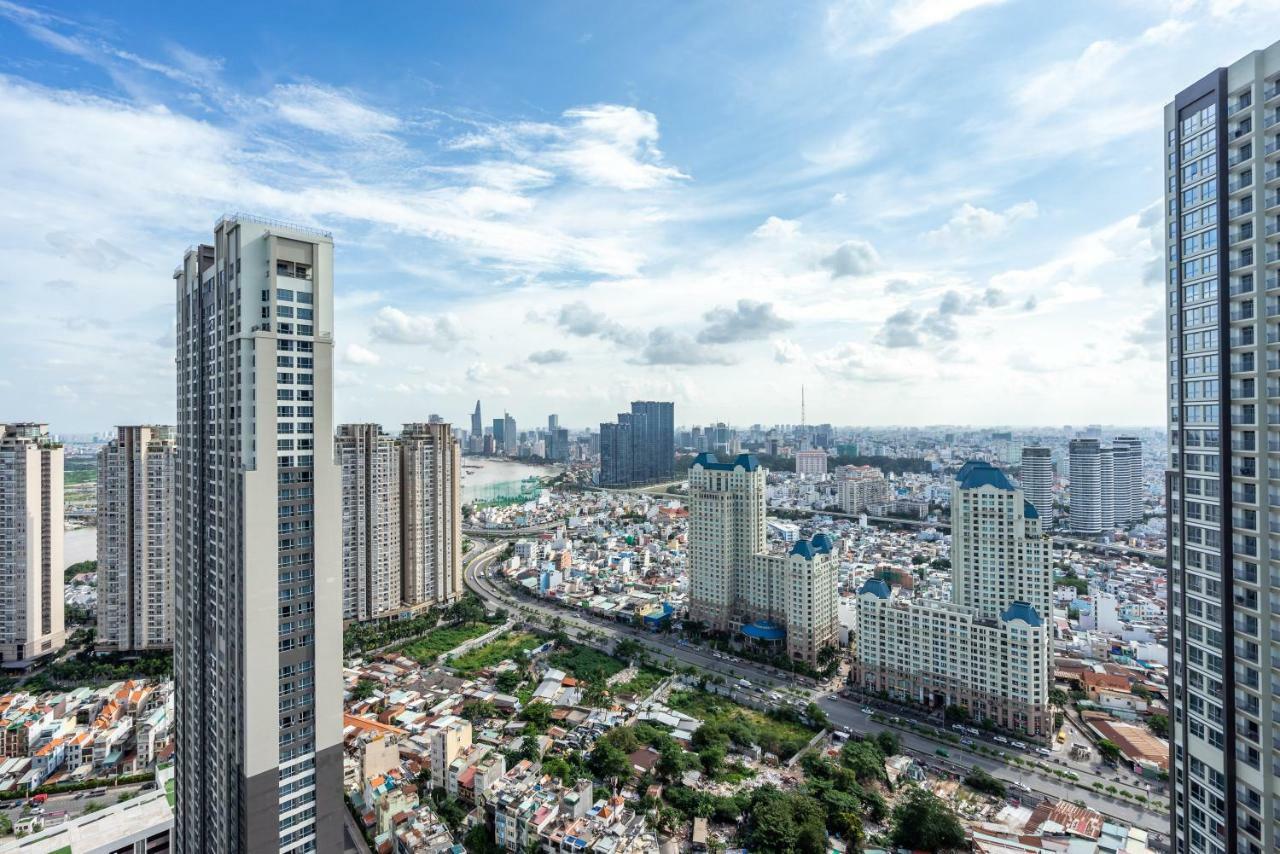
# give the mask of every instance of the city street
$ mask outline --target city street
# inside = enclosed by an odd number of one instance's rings
[[[631,637],[643,643],[652,653],[735,680],[743,678],[768,690],[786,690],[802,704],[815,699],[836,726],[854,733],[869,733],[886,727],[870,721],[858,703],[827,693],[797,686],[789,673],[780,677],[749,661],[726,661],[701,648],[677,645],[673,640],[624,625],[585,617],[534,599],[516,596],[489,578],[490,567],[503,548],[500,544],[486,549],[474,548],[464,561],[464,575],[467,586],[493,607],[535,609],[551,618],[558,617],[571,637],[590,633],[612,637]],[[1162,834],[1168,831],[1167,814],[1095,791],[1090,785],[1095,781],[1123,788],[1119,771],[1111,771],[1109,776],[1098,775],[1088,763],[1058,762],[1065,769],[1077,774],[1085,788],[1042,772],[1010,765],[999,759],[970,753],[951,743],[927,738],[913,732],[898,730],[902,744],[936,766],[946,766],[961,774],[971,767],[981,767],[1002,780],[1026,784],[1034,793],[1070,800],[1082,799],[1090,806],[1115,819]],[[1051,759],[1029,751],[1020,755],[1027,759],[1050,763]],[[1013,755],[1020,752],[1005,745],[989,744]],[[952,755],[945,760],[935,754],[939,747]],[[1144,789],[1130,787],[1132,794],[1147,794]]]

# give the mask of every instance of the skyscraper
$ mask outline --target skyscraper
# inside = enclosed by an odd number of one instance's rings
[[[61,650],[65,641],[64,618],[62,537],[64,528],[62,446],[49,439],[47,425],[31,423],[0,424],[0,588],[11,597],[0,606],[0,661],[7,663],[30,662]]]
[[[1100,513],[1100,523],[1101,529],[1104,533],[1114,531],[1116,526],[1115,509],[1115,473],[1113,448],[1102,446],[1099,450],[1098,506]]]
[[[505,453],[510,454],[516,454],[519,444],[519,437],[516,420],[508,413],[504,413],[503,424],[503,437],[502,448]]]
[[[1044,737],[1054,732],[1049,697],[1053,657],[1052,636],[1052,543],[1041,527],[1037,510],[999,469],[986,462],[969,462],[958,472],[952,488],[952,600],[948,603],[932,599],[896,596],[885,581],[875,577],[863,583],[856,601],[858,626],[853,677],[864,689],[939,707],[960,705],[976,720],[989,720],[1000,726]]]
[[[175,521],[176,848],[179,853],[338,850],[342,833],[342,695],[340,474],[332,449],[333,299],[333,246],[330,234],[237,214],[216,223],[213,244],[189,249],[175,274],[177,313],[177,465]]]
[[[1030,446],[1021,449],[1020,482],[1026,499],[1035,507],[1043,528],[1047,529],[1051,528],[1053,517],[1053,494],[1054,472],[1051,449],[1045,447]]]
[[[824,534],[796,542],[788,549],[769,549],[766,537],[765,483],[767,473],[753,456],[742,454],[732,463],[721,463],[705,452],[696,458],[690,470],[689,545],[690,618],[714,630],[729,632],[736,642],[816,665],[821,651],[837,642],[836,584],[838,563],[831,538]]]
[[[1142,444],[1139,438],[1131,436],[1118,436],[1113,441],[1113,448],[1115,479],[1115,518],[1118,525],[1129,525],[1141,522],[1143,516],[1144,488],[1142,452]]]
[[[632,453],[631,418],[629,413],[620,413],[615,423],[604,422],[600,424],[600,472],[598,481],[600,486],[613,487],[624,487],[632,484]]]
[[[448,423],[411,423],[405,425],[400,438],[401,528],[401,594],[404,604],[414,606],[456,601],[462,594],[461,548],[460,449]]]
[[[1280,149],[1280,46],[1280,42],[1213,71],[1177,94],[1164,110],[1167,235],[1165,274],[1170,465],[1167,475],[1171,721],[1172,849],[1177,852],[1273,852],[1280,849],[1280,698],[1274,665],[1280,658],[1280,626],[1274,613],[1278,593],[1274,504],[1280,485],[1264,455],[1277,446],[1280,394],[1268,371],[1280,365],[1277,297],[1280,172],[1275,156]]]
[[[674,479],[674,404],[669,402],[637,401],[632,403],[630,413],[620,413],[616,424],[601,423],[601,465],[600,484],[606,486],[625,486],[658,483]]]
[[[475,407],[471,417],[471,433],[470,438],[475,439],[483,439],[483,421],[481,411],[481,401],[477,399]]]
[[[117,436],[98,453],[97,508],[97,644],[109,650],[142,650],[170,648],[173,643],[174,486],[176,453],[172,427],[148,426],[125,426],[117,428]]]
[[[345,424],[337,427],[336,454],[342,475],[342,544],[343,620],[367,620],[398,608],[401,603],[401,518],[400,451],[394,438],[385,434],[378,424]]]
[[[557,414],[550,414],[548,417],[548,433],[554,433],[559,427],[559,420]]]
[[[1077,438],[1069,443],[1070,510],[1069,515],[1069,527],[1072,532],[1087,535],[1097,535],[1103,531],[1102,504],[1102,449],[1097,439]]]

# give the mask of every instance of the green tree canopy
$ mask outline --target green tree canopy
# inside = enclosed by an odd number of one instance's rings
[[[963,827],[953,812],[938,798],[924,789],[912,786],[899,801],[893,812],[890,839],[893,845],[903,848],[933,852],[966,847],[966,837]]]

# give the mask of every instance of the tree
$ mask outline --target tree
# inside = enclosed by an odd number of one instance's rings
[[[964,829],[953,812],[939,799],[929,792],[913,785],[893,810],[890,840],[894,846],[915,850],[936,851],[966,847],[966,838]]]
[[[698,753],[704,772],[709,776],[714,777],[720,770],[722,766],[726,755],[726,751],[724,747],[719,745],[710,745],[705,747]]]
[[[1049,693],[1049,700],[1051,704],[1060,708],[1065,707],[1069,701],[1069,697],[1066,691],[1059,688],[1052,688]]]
[[[375,681],[366,679],[359,679],[352,692],[352,699],[358,701],[366,700],[372,696],[378,688],[378,684]]]
[[[857,782],[864,783],[885,779],[886,774],[884,767],[884,755],[875,741],[849,740],[841,749],[841,763],[852,772]]]
[[[826,713],[816,702],[810,701],[805,708],[805,717],[814,725],[824,729],[830,727],[830,721]]]
[[[548,703],[540,700],[531,702],[523,708],[520,714],[521,719],[530,723],[540,732],[544,731],[550,723],[552,708]]]
[[[965,784],[975,791],[987,794],[994,797],[1003,798],[1006,793],[1006,787],[1004,783],[991,775],[982,768],[974,767],[964,780]]]
[[[935,558],[930,565],[934,570],[947,570],[951,569],[951,561],[947,558]]]
[[[969,714],[968,710],[961,706],[952,704],[947,706],[944,713],[947,723],[963,723],[967,722],[969,718]]]
[[[499,854],[502,850],[492,840],[485,824],[479,824],[472,827],[467,833],[463,840],[463,844],[467,854]]]
[[[516,691],[524,680],[522,673],[516,670],[508,670],[498,674],[494,684],[500,692],[509,693]]]
[[[900,750],[900,745],[898,736],[894,733],[888,730],[881,730],[875,737],[875,741],[881,752],[886,757],[893,756],[898,754]]]
[[[910,560],[913,566],[917,566],[928,563],[929,559],[925,556],[920,554],[913,554]]]
[[[608,741],[601,739],[597,741],[588,759],[588,768],[600,779],[609,782],[615,789],[620,779],[631,776],[632,768],[628,755]]]
[[[1121,757],[1121,752],[1120,747],[1110,740],[1105,738],[1100,740],[1097,745],[1100,754],[1104,760],[1114,763],[1119,761]]]
[[[654,768],[656,775],[663,783],[670,784],[680,780],[686,768],[686,755],[683,750],[673,743],[662,751]]]
[[[1169,737],[1169,720],[1166,714],[1153,714],[1146,720],[1146,725],[1150,731],[1159,736],[1166,739]]]

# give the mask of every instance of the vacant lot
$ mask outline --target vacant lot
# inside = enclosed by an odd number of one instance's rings
[[[667,703],[670,707],[710,723],[745,721],[751,728],[754,741],[762,750],[773,753],[783,760],[788,759],[806,745],[816,731],[799,723],[778,719],[749,707],[740,705],[726,698],[695,690],[691,691],[673,691]]]
[[[452,660],[449,664],[461,676],[473,675],[486,668],[494,666],[507,659],[523,662],[523,652],[539,646],[544,640],[530,633],[515,632],[505,634],[482,646]]]
[[[602,683],[609,678],[625,669],[625,663],[610,655],[590,647],[576,644],[571,644],[564,648],[559,649],[550,656],[549,662],[551,666],[563,670],[580,681],[598,682]]]
[[[402,646],[396,651],[423,664],[432,664],[438,656],[455,648],[461,644],[480,636],[491,630],[493,626],[483,623],[433,629],[425,636]]]

